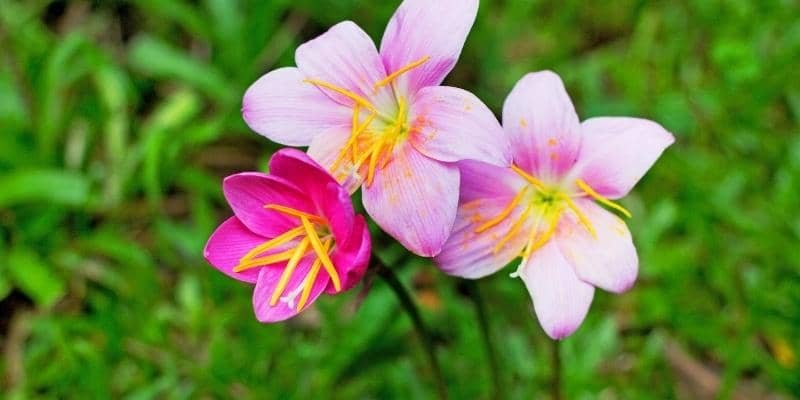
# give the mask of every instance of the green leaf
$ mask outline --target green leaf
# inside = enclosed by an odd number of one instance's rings
[[[8,258],[8,271],[11,279],[17,287],[32,299],[38,306],[50,307],[66,293],[66,286],[64,281],[58,276],[54,272],[46,262],[40,258],[33,252],[27,249],[18,248],[11,251]]]
[[[26,203],[47,203],[53,205],[80,206],[86,204],[89,194],[89,182],[84,176],[71,172],[56,170],[23,170],[10,173],[0,177],[0,207],[6,207]]]

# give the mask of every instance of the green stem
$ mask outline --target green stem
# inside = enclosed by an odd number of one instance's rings
[[[447,389],[436,354],[433,340],[422,319],[418,308],[407,290],[394,272],[380,261],[377,256],[373,254],[373,258],[372,267],[376,272],[390,287],[397,297],[405,311],[411,319],[416,332],[422,342],[426,354],[433,374],[436,381],[437,389],[439,398],[443,400],[447,399]]]
[[[561,347],[561,342],[557,340],[552,340],[552,374],[553,372],[551,388],[553,400],[563,400],[562,389],[562,370]]]
[[[491,398],[498,399],[504,398],[503,393],[503,388],[501,384],[499,372],[499,365],[496,351],[494,347],[486,310],[486,306],[481,295],[479,286],[477,281],[469,280],[466,283],[469,296],[475,307],[483,342],[487,355],[494,392]]]

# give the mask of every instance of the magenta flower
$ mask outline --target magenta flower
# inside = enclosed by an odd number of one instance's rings
[[[364,184],[363,200],[366,210],[383,229],[416,254],[430,256],[437,254],[451,232],[458,203],[459,171],[453,163],[463,159],[477,160],[500,166],[509,166],[511,158],[510,149],[502,138],[502,128],[490,110],[473,94],[457,88],[438,86],[455,65],[477,13],[478,0],[406,0],[400,6],[386,29],[379,53],[370,37],[353,22],[342,22],[320,36],[300,46],[295,53],[297,68],[282,68],[264,75],[248,89],[243,100],[243,117],[252,129],[279,144],[309,147],[308,153],[325,167],[352,193]]]
[[[504,129],[512,144],[514,165],[507,169],[472,161],[459,162],[462,174],[461,197],[454,232],[435,261],[447,273],[468,278],[478,278],[496,272],[519,256],[523,259],[513,276],[520,276],[530,292],[539,322],[550,337],[560,339],[570,335],[582,322],[591,304],[595,287],[616,293],[624,292],[632,286],[637,276],[638,260],[630,233],[623,221],[596,203],[629,217],[630,213],[612,200],[625,196],[674,140],[673,136],[656,123],[642,119],[610,117],[591,118],[581,124],[559,76],[548,71],[528,75],[517,84],[506,101],[503,112]]]
[[[223,223],[211,236],[206,246],[205,257],[209,263],[230,277],[255,285],[253,304],[257,319],[262,322],[276,322],[291,318],[306,308],[323,293],[335,294],[353,287],[363,276],[370,258],[371,242],[364,218],[355,214],[348,193],[328,173],[301,151],[285,149],[274,154],[270,162],[270,175],[255,172],[236,174],[226,178],[223,185],[224,193],[235,215]]]

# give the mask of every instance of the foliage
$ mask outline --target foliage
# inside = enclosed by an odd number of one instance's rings
[[[0,0],[0,336],[3,342],[0,389],[12,399],[42,398],[420,398],[434,395],[430,372],[407,317],[382,281],[324,301],[293,323],[265,326],[254,321],[247,290],[208,267],[202,258],[202,246],[214,227],[228,213],[219,188],[222,175],[261,168],[275,146],[249,131],[239,117],[240,97],[249,84],[268,69],[293,64],[294,47],[343,19],[355,20],[377,40],[396,3],[349,0],[171,0],[98,1]],[[795,0],[683,0],[674,2],[505,0],[484,2],[461,61],[447,82],[475,91],[497,113],[513,83],[529,70],[552,69],[562,74],[581,116],[634,115],[658,120],[679,139],[624,204],[635,213],[631,226],[640,251],[641,277],[633,291],[620,297],[599,292],[586,324],[563,345],[566,393],[569,398],[669,398],[682,395],[675,387],[687,380],[669,349],[682,348],[718,377],[723,398],[754,384],[771,393],[800,395],[800,272],[798,194],[800,186],[800,80],[796,79],[800,52],[800,4]],[[453,399],[488,397],[493,389],[474,309],[464,285],[380,239],[381,255],[413,288],[438,339],[438,348]],[[550,345],[532,317],[528,295],[521,283],[501,273],[480,283],[500,361],[501,388],[508,399],[538,397],[550,391]]]

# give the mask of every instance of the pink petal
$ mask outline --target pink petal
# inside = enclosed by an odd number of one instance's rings
[[[334,182],[330,182],[325,190],[325,195],[320,200],[320,207],[321,215],[327,219],[334,239],[339,244],[347,240],[351,237],[356,217],[349,194],[341,186]]]
[[[433,159],[445,162],[453,162],[466,159],[481,161],[500,166],[509,166],[511,162],[511,149],[502,128],[494,115],[483,102],[470,92],[457,88],[440,86],[423,88],[417,95],[413,104],[411,116],[414,126],[409,140],[420,152]]]
[[[514,162],[524,170],[540,178],[551,179],[559,178],[573,166],[581,146],[580,124],[576,112],[560,78],[554,72],[544,71],[526,75],[516,85],[505,102],[503,113],[503,125],[506,132],[510,137]]]
[[[365,209],[380,227],[417,255],[431,257],[439,253],[452,229],[456,214],[458,199],[459,173],[457,168],[428,158],[418,152],[409,143],[399,144],[392,161],[383,169],[377,172],[373,184],[363,189],[363,201]]]
[[[386,78],[385,69],[372,39],[359,27],[351,21],[345,21],[334,26],[325,33],[314,39],[305,43],[297,48],[295,55],[297,65],[307,78],[319,80],[353,92],[358,95],[369,100],[378,108],[391,104],[395,104],[391,93],[385,90],[376,92],[374,84]],[[351,107],[355,104],[352,99],[327,89],[319,89],[340,103]]]
[[[363,216],[359,215],[355,218],[351,236],[342,242],[338,242],[331,256],[332,261],[337,268],[342,278],[342,291],[348,290],[355,286],[363,277],[368,267],[371,255],[371,240],[369,231]],[[332,284],[329,284],[326,293],[333,294],[337,293]]]
[[[282,297],[274,306],[270,306],[270,300],[284,270],[282,267],[273,267],[261,268],[258,277],[253,295],[253,305],[256,317],[261,323],[279,322],[293,317],[310,306],[324,291],[330,280],[323,267],[317,276],[306,304],[302,310],[297,310],[296,305],[300,298],[304,281],[310,270],[315,257],[307,256],[300,263],[291,276]]]
[[[214,267],[225,274],[235,279],[252,284],[256,282],[258,274],[258,268],[247,270],[240,273],[233,272],[234,267],[238,265],[241,258],[255,247],[263,243],[268,239],[262,236],[255,234],[246,227],[235,217],[231,217],[221,224],[211,236],[208,241],[204,250],[204,257]]]
[[[246,92],[243,99],[242,112],[244,119],[251,129],[273,141],[289,146],[307,146],[320,132],[333,126],[350,126],[352,112],[349,108],[336,103],[312,85],[303,82],[305,76],[296,68],[281,68],[268,73],[255,82]]]
[[[312,199],[313,202],[319,206],[322,197],[327,196],[327,188],[329,184],[336,184],[336,182],[330,174],[315,161],[310,158],[307,154],[298,149],[282,149],[275,153],[270,160],[269,165],[270,175],[278,177],[290,182]]]
[[[480,233],[476,233],[476,229],[500,213],[512,202],[513,196],[509,197],[477,200],[460,205],[452,234],[444,246],[441,253],[435,257],[435,262],[445,273],[471,279],[481,278],[494,273],[501,269],[520,255],[529,237],[533,222],[533,218],[527,218],[518,233],[495,253],[495,248],[511,229],[524,211],[524,205],[519,206],[506,218],[500,224]]]
[[[488,164],[476,161],[460,161],[457,165],[461,173],[460,203],[463,204],[482,199],[511,198],[519,192],[528,183],[509,168],[498,167]]]
[[[564,258],[555,242],[551,240],[545,246],[533,253],[528,263],[521,268],[520,275],[526,286],[532,298],[535,312],[540,324],[549,337],[558,340],[565,338],[574,332],[584,320],[593,299],[594,287],[586,283],[578,278],[569,262]]]
[[[401,93],[413,94],[423,87],[439,85],[456,64],[470,30],[476,18],[479,0],[405,0],[399,7],[387,26],[381,45],[381,56],[388,73],[392,73],[424,57],[431,57],[426,63],[401,76],[396,83]]]
[[[353,169],[352,157],[344,157],[338,164],[334,170],[334,164],[350,138],[351,132],[349,127],[341,127],[328,130],[317,136],[312,142],[308,150],[309,156],[321,165],[334,176],[339,183],[350,193],[354,193],[361,185],[364,179]]]
[[[625,223],[620,218],[588,200],[582,200],[578,205],[592,224],[597,234],[595,239],[572,213],[564,213],[557,232],[557,240],[560,249],[565,258],[572,264],[579,278],[593,285],[615,293],[620,293],[628,290],[635,282],[638,270],[638,259],[631,235]]]
[[[292,184],[280,178],[256,172],[249,172],[228,176],[223,183],[223,191],[228,202],[239,220],[253,232],[266,237],[275,237],[299,225],[298,219],[264,207],[265,205],[274,204],[286,206],[303,211],[315,214],[316,208],[313,203],[309,201],[308,197]]]
[[[575,169],[580,176],[584,180],[597,192],[612,199],[624,197],[653,165],[667,147],[674,143],[674,137],[657,123],[645,119],[614,117],[591,118],[581,124],[583,143]]]

